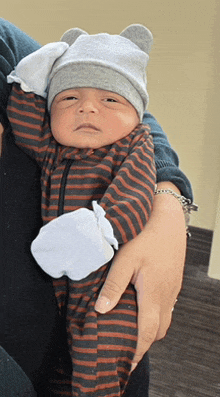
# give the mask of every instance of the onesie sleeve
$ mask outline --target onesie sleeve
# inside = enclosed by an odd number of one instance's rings
[[[16,144],[21,147],[24,151],[32,157],[41,165],[44,159],[45,153],[50,145],[52,136],[49,128],[48,117],[46,109],[46,100],[40,96],[33,93],[29,93],[25,92],[21,89],[19,84],[13,83],[12,90],[9,99],[7,110],[7,114],[12,128],[12,132],[15,137]]]
[[[156,180],[156,173],[154,159],[153,139],[145,125],[142,129],[137,132],[133,141],[128,155],[120,167],[119,171],[106,191],[103,197],[99,203],[106,213],[106,217],[113,227],[114,234],[119,244],[125,243],[137,236],[142,231],[150,216],[153,203],[154,191]]]
[[[145,112],[144,115],[143,122],[150,126],[153,139],[155,154],[155,162],[157,173],[157,182],[169,181],[173,183],[180,190],[182,195],[192,200],[193,202],[193,195],[192,188],[190,182],[186,176],[179,167],[179,159],[176,153],[172,148],[168,140],[167,136],[157,121],[149,112]]]

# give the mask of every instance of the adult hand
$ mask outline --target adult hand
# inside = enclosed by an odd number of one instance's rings
[[[138,339],[136,353],[133,362],[132,371],[154,341],[161,339],[165,336],[170,325],[172,316],[172,311],[178,294],[181,288],[186,249],[186,235],[184,214],[180,204],[172,195],[165,194],[155,196],[153,210],[149,221],[144,230],[133,240],[123,246],[116,255],[104,285],[97,300],[95,308],[98,312],[103,313],[110,311],[118,302],[122,294],[130,282],[134,285],[137,293],[138,313]],[[178,189],[170,183],[162,183],[157,186],[163,188],[171,188],[178,193]]]

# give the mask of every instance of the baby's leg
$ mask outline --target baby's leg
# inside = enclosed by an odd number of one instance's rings
[[[137,340],[137,308],[135,291],[133,286],[129,285],[115,308],[107,314],[99,314],[94,309],[95,303],[101,288],[105,280],[109,266],[106,265],[79,282],[69,281],[69,297],[67,309],[67,326],[69,346],[73,366],[72,383],[72,396],[84,396],[97,397],[106,396],[117,397],[121,396],[128,381],[132,361],[135,351]]]

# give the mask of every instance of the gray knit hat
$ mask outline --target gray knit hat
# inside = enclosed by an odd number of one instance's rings
[[[68,30],[60,40],[68,43],[69,47],[65,53],[55,61],[49,77],[48,94],[48,109],[50,110],[52,102],[57,94],[67,89],[83,87],[88,87],[102,89],[116,93],[127,99],[134,107],[137,111],[141,120],[148,101],[148,95],[146,85],[146,68],[149,57],[149,53],[153,40],[151,32],[144,26],[138,24],[129,26],[119,35],[110,35],[106,33],[91,35],[82,30],[77,28]]]

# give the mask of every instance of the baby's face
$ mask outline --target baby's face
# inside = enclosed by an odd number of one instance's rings
[[[94,149],[111,144],[128,135],[140,122],[139,117],[135,109],[126,99],[119,95],[111,92],[94,88],[77,88],[63,91],[54,98],[51,109],[51,128],[54,138],[62,145],[80,148],[90,148]]]

